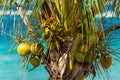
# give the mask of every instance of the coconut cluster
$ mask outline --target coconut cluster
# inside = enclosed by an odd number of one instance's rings
[[[43,49],[42,45],[38,43],[34,43],[30,45],[31,44],[25,43],[20,43],[17,48],[18,54],[23,57],[26,56],[31,55],[30,60],[29,60],[32,66],[35,67],[39,66],[40,64],[40,57],[39,57],[41,53],[43,50]]]

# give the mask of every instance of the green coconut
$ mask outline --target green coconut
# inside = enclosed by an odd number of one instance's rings
[[[43,46],[41,44],[37,43],[33,43],[30,48],[30,49],[33,54],[38,54],[43,50]]]
[[[89,45],[94,45],[98,42],[99,38],[98,38],[97,34],[92,34],[88,37]]]
[[[85,56],[85,62],[87,63],[91,63],[95,60],[95,56],[93,54],[89,54]]]
[[[31,57],[30,62],[33,67],[36,67],[40,65],[40,60],[38,56],[33,56],[35,57]]]
[[[83,53],[87,52],[89,49],[88,45],[86,44],[82,44],[79,49],[80,52]]]
[[[85,59],[85,55],[81,53],[76,53],[75,56],[76,61],[80,63],[83,63]]]

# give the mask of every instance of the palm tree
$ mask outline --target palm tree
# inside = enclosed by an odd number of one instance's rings
[[[120,6],[119,7],[120,1],[118,0],[101,0],[48,0],[23,0],[19,1],[13,0],[1,0],[0,5],[4,6],[3,9],[3,15],[5,14],[6,10],[10,10],[12,13],[12,7],[15,6],[20,14],[21,18],[22,18],[27,30],[25,38],[21,38],[20,35],[17,35],[13,36],[1,30],[1,32],[6,34],[16,39],[14,40],[19,44],[17,46],[18,52],[23,59],[23,67],[25,67],[29,66],[29,62],[34,67],[29,71],[33,70],[41,64],[44,64],[50,76],[49,80],[82,80],[92,74],[92,78],[96,77],[96,74],[101,75],[102,75],[102,70],[104,70],[107,75],[108,70],[112,64],[112,59],[113,59],[120,56],[116,54],[116,50],[112,49],[110,46],[109,42],[111,42],[111,40],[116,40],[110,36],[112,32],[118,30],[120,26],[117,22],[119,16]],[[105,27],[104,25],[108,19],[104,20],[103,17],[106,17],[102,13],[106,13],[110,10],[108,9],[110,8],[112,16],[116,16],[116,25],[112,26],[109,26]],[[42,51],[44,50],[43,46],[39,43],[39,40],[45,40],[47,43],[47,47],[46,52]],[[28,15],[30,15],[30,19],[27,18],[26,13],[29,9],[32,12]],[[39,26],[35,25],[31,25],[33,20],[38,22]],[[96,19],[96,15],[100,16]],[[25,46],[24,50],[21,47]],[[4,15],[3,18],[4,20]],[[98,21],[99,23],[96,22]]]

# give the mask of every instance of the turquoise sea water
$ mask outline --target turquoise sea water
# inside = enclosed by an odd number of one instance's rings
[[[11,44],[11,39],[10,37],[6,35],[7,36],[3,36],[2,32],[1,34],[0,32],[0,80],[48,80],[49,75],[48,74],[44,67],[44,66],[39,67],[33,71],[32,71],[28,73],[26,72],[21,68],[20,57],[17,53],[16,50],[11,53],[12,54],[7,54],[7,50],[8,50],[12,43]],[[5,17],[4,24],[5,28],[3,29],[8,33],[14,34],[14,31],[10,28],[12,27],[16,28],[17,27],[25,27],[23,26],[25,25],[19,26],[22,22],[20,18],[20,16],[16,16],[16,18],[13,16],[6,15]],[[119,77],[120,70],[119,65],[120,67],[120,62],[118,62],[114,61],[114,63],[112,67],[111,67],[109,71],[110,71],[111,79],[114,80],[120,80],[120,75]],[[112,22],[108,22],[103,26],[114,25],[115,23],[115,19],[117,18],[115,18],[111,20],[113,21]],[[116,37],[120,37],[120,30],[117,30],[117,33],[114,35],[112,36]],[[0,15],[0,31],[2,28],[2,18]],[[96,80],[109,80],[107,79],[102,79],[102,78],[97,76],[95,79]],[[111,46],[111,47],[116,48],[120,46],[116,45],[115,46]],[[120,41],[118,41],[117,43],[118,45]],[[88,78],[85,80],[89,80],[89,76]],[[17,24],[12,24],[15,22]],[[24,32],[24,28],[22,28],[23,30]],[[116,43],[115,41],[114,43]],[[120,23],[120,20],[119,21]]]
[[[44,66],[41,66],[35,69],[35,70],[28,73],[27,71],[26,73],[24,69],[23,71],[20,61],[20,56],[18,55],[16,50],[12,51],[14,52],[8,53],[7,53],[9,48],[11,47],[12,43],[12,41],[10,37],[1,33],[0,34],[0,80],[48,80],[49,75],[48,74],[47,72],[44,68]],[[4,28],[5,26],[4,30],[5,32],[10,33],[14,35],[14,31],[12,29],[17,27],[21,27],[24,32],[25,30],[24,25],[21,26],[20,24],[22,23],[20,16],[15,16],[15,17],[13,16],[5,15],[4,24]],[[2,30],[2,18],[0,15],[0,30]],[[17,24],[12,24],[15,22]],[[11,29],[11,33],[10,31]]]

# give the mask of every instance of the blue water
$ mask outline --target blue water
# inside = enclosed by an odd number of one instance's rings
[[[12,38],[2,33],[0,33],[0,80],[48,80],[49,75],[48,74],[43,65],[35,69],[35,70],[28,73],[29,72],[25,72],[24,68],[23,70],[21,65],[22,63],[20,61],[20,57],[17,53],[16,49],[12,52],[8,53],[8,51],[11,46],[13,42]],[[12,30],[16,28],[16,30],[17,31],[18,29],[18,33],[19,32],[18,28],[20,28],[25,32],[26,31],[25,26],[22,22],[21,18],[19,17],[21,16],[15,16],[17,17],[6,15],[5,14],[4,21],[4,25],[3,25],[2,24],[2,16],[0,16],[0,30],[4,29],[5,32],[12,34],[10,35],[15,35],[15,32]],[[15,23],[15,24],[12,23],[16,22]],[[4,26],[4,28],[3,27],[1,26]],[[19,27],[17,28],[15,27]]]
[[[36,69],[35,70],[28,73],[24,71],[21,67],[20,57],[17,53],[16,50],[15,50],[9,54],[7,54],[8,49],[10,48],[12,44],[12,40],[9,36],[5,35],[4,36],[1,32],[0,35],[0,80],[48,80],[49,75],[48,74],[44,67],[45,66],[41,66]],[[22,22],[21,18],[19,17],[21,16],[15,16],[17,17],[6,15],[4,20],[4,25],[2,25],[2,18],[0,15],[0,30],[3,29],[2,26],[4,26],[4,32],[5,31],[10,34],[15,35],[13,29],[17,28],[16,29],[16,32],[18,28],[15,27],[18,27],[22,29],[22,31],[26,31],[25,26]],[[120,67],[120,62],[114,61],[113,65],[112,66],[109,71],[110,71],[111,79],[114,80],[120,80],[120,75],[119,77],[120,70],[119,65]],[[105,24],[104,25],[105,27],[110,25],[114,25],[116,22],[116,18],[112,19],[112,21],[113,22],[109,21]],[[114,41],[114,44],[117,44],[113,46],[111,45],[112,48],[118,48],[120,44],[119,45],[120,41],[120,39],[118,42]],[[120,38],[120,35],[118,34],[120,31],[120,30],[117,30],[116,34],[111,36],[113,36],[118,38]],[[94,79],[97,80],[109,80],[107,79],[102,79],[102,78],[98,76]],[[89,80],[90,77],[89,77],[85,80]],[[120,22],[120,18],[118,21]],[[16,22],[15,23],[15,24],[12,23]],[[19,34],[19,31],[18,32]]]

